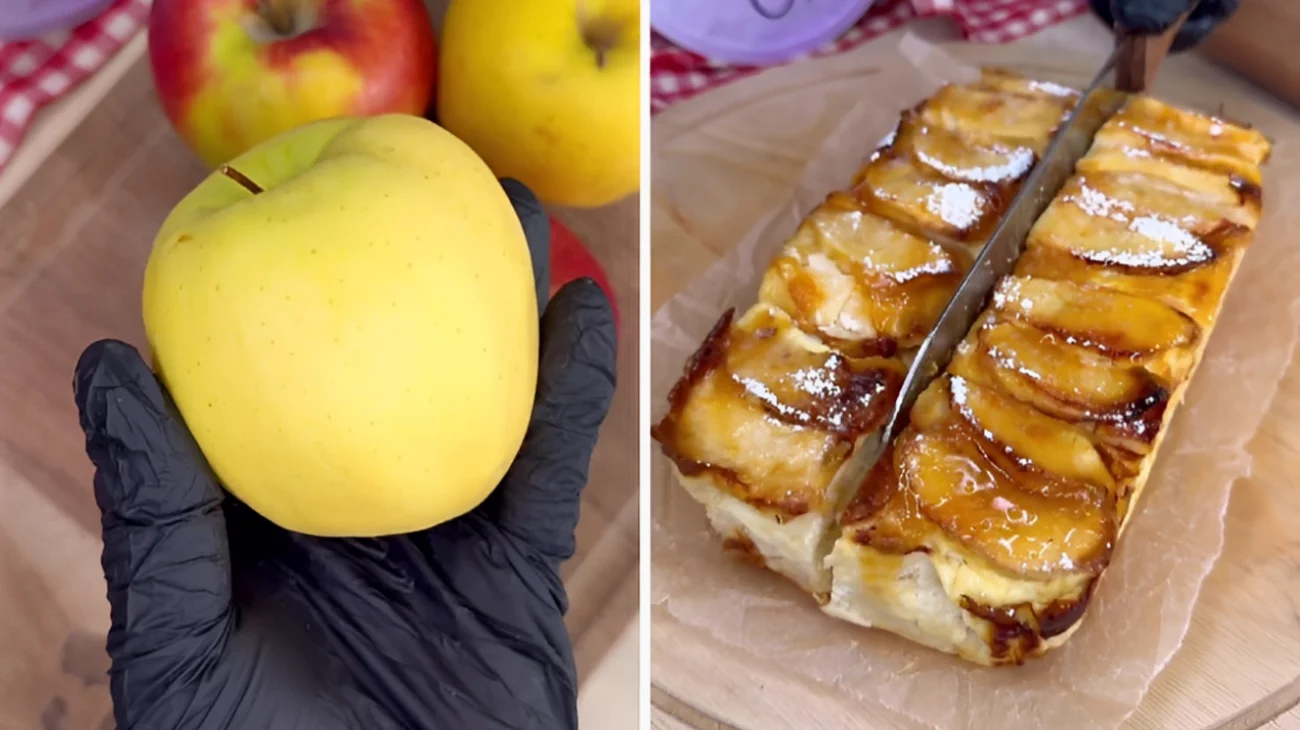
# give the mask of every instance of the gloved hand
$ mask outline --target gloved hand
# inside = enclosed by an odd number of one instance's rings
[[[576,728],[577,685],[571,643],[563,622],[568,600],[557,569],[574,551],[574,532],[591,454],[614,389],[614,329],[609,301],[591,280],[578,280],[563,288],[544,310],[536,404],[522,449],[505,479],[484,504],[467,515],[424,532],[382,539],[320,539],[281,530],[221,490],[168,396],[133,347],[117,341],[91,344],[77,364],[74,388],[89,455],[95,467],[94,492],[103,516],[103,561],[112,618],[107,647],[111,660],[111,691],[118,730],[459,730]],[[503,182],[528,235],[541,300],[547,290],[548,220],[533,195],[514,181]]]
[[[1118,25],[1135,32],[1145,34],[1158,34],[1169,28],[1179,16],[1195,4],[1195,8],[1176,36],[1170,51],[1177,52],[1189,49],[1199,44],[1221,23],[1235,12],[1240,0],[1200,0],[1199,4],[1194,0],[1089,0],[1093,11],[1110,27]]]

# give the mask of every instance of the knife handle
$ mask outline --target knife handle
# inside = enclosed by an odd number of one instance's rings
[[[1169,53],[1177,34],[1192,12],[1190,8],[1178,17],[1173,24],[1160,34],[1151,35],[1132,32],[1122,27],[1116,27],[1116,41],[1119,47],[1116,69],[1116,86],[1119,91],[1130,93],[1144,93],[1153,83],[1160,65]]]

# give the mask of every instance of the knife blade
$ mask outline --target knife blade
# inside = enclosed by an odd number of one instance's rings
[[[836,475],[856,487],[866,476],[886,447],[900,432],[917,397],[941,372],[982,311],[997,282],[1012,271],[1031,229],[1073,172],[1076,162],[1085,155],[1102,124],[1119,110],[1129,95],[1116,90],[1120,62],[1128,51],[1120,42],[1080,96],[1078,102],[1050,142],[935,325],[920,347],[911,365],[886,425],[864,441]],[[855,487],[838,493],[851,495]]]

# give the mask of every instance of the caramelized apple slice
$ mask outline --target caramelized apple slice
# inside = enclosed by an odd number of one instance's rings
[[[1080,93],[1075,89],[1048,81],[1044,81],[1025,77],[1007,69],[988,67],[981,69],[980,86],[991,90],[1022,95],[1054,97],[1067,101],[1075,101]]]
[[[982,234],[997,214],[996,201],[981,187],[926,174],[904,157],[887,154],[868,164],[861,172],[854,192],[870,211],[894,221],[910,229],[959,240],[969,240]]]
[[[1088,420],[1118,422],[1130,421],[1155,404],[1166,400],[1167,394],[1140,368],[1120,364],[1107,357],[1065,342],[1063,338],[1012,323],[1000,323],[982,330],[979,335],[980,345],[996,379],[1012,396],[1050,415],[1072,421]]]
[[[1246,125],[1229,121],[1223,118],[1169,105],[1149,97],[1134,96],[1117,117],[1115,123],[1131,123],[1134,128],[1144,129],[1149,135],[1167,138],[1180,137],[1186,141],[1187,145],[1232,156],[1258,167],[1266,161],[1271,151],[1271,143],[1263,133]]]
[[[953,407],[967,423],[993,447],[999,449],[1019,467],[1074,480],[1087,482],[1110,491],[1114,490],[1114,482],[1097,450],[1082,430],[1075,426],[1050,417],[1029,406],[1002,395],[995,390],[969,381],[959,376],[951,376],[946,380]]]
[[[1146,178],[1160,180],[1166,185],[1182,190],[1189,200],[1217,206],[1240,206],[1239,214],[1257,222],[1260,212],[1261,198],[1259,188],[1242,179],[1219,172],[1184,165],[1172,160],[1143,153],[1124,147],[1108,147],[1098,144],[1076,164],[1076,174],[1088,176],[1103,174],[1139,174]]]
[[[1071,281],[1084,286],[1099,286],[1160,302],[1191,318],[1202,328],[1211,326],[1226,287],[1229,271],[1233,265],[1232,258],[1220,258],[1210,264],[1179,273],[1166,275],[1151,275],[1090,263],[1073,255],[1069,250],[1052,246],[1030,245],[1016,262],[1016,275]]]
[[[1202,238],[1173,222],[1133,210],[1123,202],[1089,191],[1077,198],[1058,196],[1031,229],[1027,247],[1048,246],[1067,251],[1076,258],[1118,271],[1151,275],[1174,275],[1208,264],[1219,258],[1230,230],[1209,232]]]
[[[928,385],[917,397],[908,415],[908,421],[911,426],[920,430],[932,430],[953,422],[954,418],[950,394],[948,390],[946,377],[940,375]]]
[[[690,360],[669,396],[669,410],[651,433],[685,476],[707,475],[714,485],[779,518],[822,509],[833,496],[827,488],[860,432],[876,428],[887,416],[902,378],[901,364],[894,360],[848,358],[798,330],[782,311],[759,303],[734,322],[731,310],[724,314]],[[882,397],[864,397],[882,379],[887,384]]]
[[[1023,178],[1033,166],[1037,156],[1032,148],[1010,141],[991,140],[982,142],[973,141],[944,128],[925,125],[915,114],[905,113],[899,126],[893,146],[896,150],[946,178],[957,181],[1008,186]]]
[[[902,284],[925,275],[945,275],[957,273],[952,257],[938,244],[903,231],[887,220],[867,213],[853,196],[837,192],[830,195],[806,220],[813,236],[795,243],[795,247],[810,255],[819,250],[839,264],[858,268],[871,277]]]
[[[844,193],[834,193],[811,214],[766,271],[759,297],[791,313],[803,329],[821,333],[830,339],[853,342],[883,337],[903,346],[917,345],[933,326],[959,282],[965,268],[964,256],[952,253],[937,244],[904,231],[884,219],[864,212],[857,201]]]
[[[1199,329],[1190,319],[1159,302],[1123,293],[1061,281],[1038,278],[1010,276],[999,282],[993,297],[994,307],[1005,314],[1015,317],[1040,330],[1062,336],[1068,342],[1099,350],[1116,357],[1144,355],[1193,344]]]
[[[1135,231],[1145,217],[1170,223],[1200,238],[1211,236],[1226,225],[1248,229],[1254,226],[1255,214],[1242,206],[1239,199],[1226,203],[1210,200],[1170,181],[1142,171],[1076,175],[1070,179],[1058,196],[1058,200],[1073,203],[1093,215],[1102,215],[1127,224]]]
[[[854,344],[881,339],[885,335],[867,311],[852,274],[842,270],[822,252],[806,254],[796,248],[789,242],[784,251],[773,259],[764,274],[759,291],[759,300],[788,312],[804,331],[821,334],[828,340]],[[807,237],[802,228],[793,241]]]
[[[840,515],[840,524],[853,541],[887,553],[901,555],[925,548],[926,539],[936,528],[920,514],[915,495],[900,486],[893,445],[888,445]]]
[[[926,124],[946,128],[971,139],[982,140],[993,139],[1016,140],[1041,154],[1052,133],[1059,125],[1073,102],[1068,98],[1056,98],[1048,96],[1028,96],[954,84],[944,87],[921,107],[921,118]]]
[[[665,453],[685,476],[710,476],[717,486],[760,510],[776,515],[794,516],[823,509],[832,478],[852,447],[837,435],[772,419],[762,404],[739,396],[723,371],[712,371],[690,390],[689,396],[658,425],[653,433]]]
[[[851,439],[877,426],[892,405],[903,376],[901,363],[887,358],[850,358],[798,330],[788,316],[774,308],[760,304],[749,311],[733,331],[724,366],[730,377],[748,398],[761,403],[774,418],[793,425],[811,427]]]
[[[1102,149],[1116,149],[1133,156],[1157,158],[1220,175],[1226,178],[1239,180],[1249,185],[1258,187],[1263,183],[1259,167],[1243,160],[1231,153],[1215,152],[1185,146],[1174,140],[1148,136],[1149,132],[1140,131],[1129,126],[1113,122],[1109,129],[1104,126],[1094,142]]]
[[[763,403],[745,397],[723,367],[734,336],[744,337],[744,330],[733,322],[732,310],[724,314],[688,362],[682,376],[669,393],[669,410],[652,431],[652,436],[681,472],[688,476],[709,476],[714,485],[779,519],[822,509],[828,496],[827,487],[851,447],[841,436],[787,423],[771,417]]]
[[[1174,156],[1191,165],[1250,177],[1257,176],[1259,166],[1268,154],[1269,142],[1258,131],[1227,123],[1222,120],[1169,106],[1149,98],[1135,97],[1101,129],[1096,138],[1106,144],[1122,144],[1136,150],[1144,150],[1152,153]]]
[[[1115,530],[1101,490],[1084,491],[1085,498],[1054,496],[1046,490],[1025,490],[1018,481],[989,462],[971,440],[953,432],[916,432],[909,429],[899,440],[897,463],[903,486],[916,495],[920,512],[968,547],[1013,573],[1035,577],[1048,577],[1065,573],[1094,571],[1103,565],[1108,557]],[[1060,491],[1079,496],[1079,489]]]

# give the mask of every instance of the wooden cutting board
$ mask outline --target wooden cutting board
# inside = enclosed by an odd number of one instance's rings
[[[1300,688],[1300,560],[1300,491],[1291,488],[1300,466],[1300,366],[1292,366],[1280,386],[1281,391],[1250,448],[1254,459],[1254,473],[1233,487],[1223,555],[1203,588],[1186,641],[1125,728],[1129,729],[1257,728],[1295,704]],[[806,161],[847,110],[861,99],[863,66],[852,53],[808,63],[820,64],[819,104],[808,104],[809,75],[776,68],[684,102],[655,117],[652,126],[652,312],[728,251],[764,213],[784,199]],[[760,665],[652,607],[652,692],[654,727],[664,730],[726,730],[894,728],[870,710],[795,679],[778,667]],[[945,51],[971,64],[1007,66],[1033,76],[1084,85],[1101,62],[1110,37],[1090,18],[1081,18],[1006,47],[945,43]],[[1163,97],[1212,110],[1222,101],[1236,118],[1270,120],[1270,134],[1300,135],[1300,115],[1200,58],[1189,56],[1170,60],[1154,92]],[[911,29],[934,40],[943,39],[943,27],[922,24]],[[1300,716],[1287,715],[1270,726],[1300,728]],[[897,33],[871,43],[898,43]]]
[[[71,377],[78,354],[92,341],[109,336],[144,345],[138,301],[143,267],[154,233],[168,211],[206,173],[170,129],[155,98],[139,41],[132,46],[135,59],[98,103],[56,123],[76,128],[54,149],[22,150],[23,182],[11,185],[13,169],[0,178],[0,730],[108,730],[111,726],[104,647],[109,614],[100,564],[99,516],[91,490],[91,472],[72,399]],[[621,670],[636,653],[626,631],[638,612],[638,338],[638,200],[631,198],[601,210],[553,210],[589,247],[606,268],[623,313],[616,397],[594,457],[577,533],[578,553],[562,569],[572,605],[567,620],[582,680],[587,680],[614,646]],[[636,691],[625,678],[617,682],[625,697],[635,698]],[[607,710],[584,697],[583,707],[595,716]],[[50,131],[42,128],[30,142],[34,146]]]
[[[1241,3],[1234,15],[1208,38],[1201,49],[1205,55],[1232,69],[1248,80],[1294,104],[1300,105],[1300,55],[1295,54],[1295,44],[1300,35],[1300,4],[1292,0],[1248,0]]]

